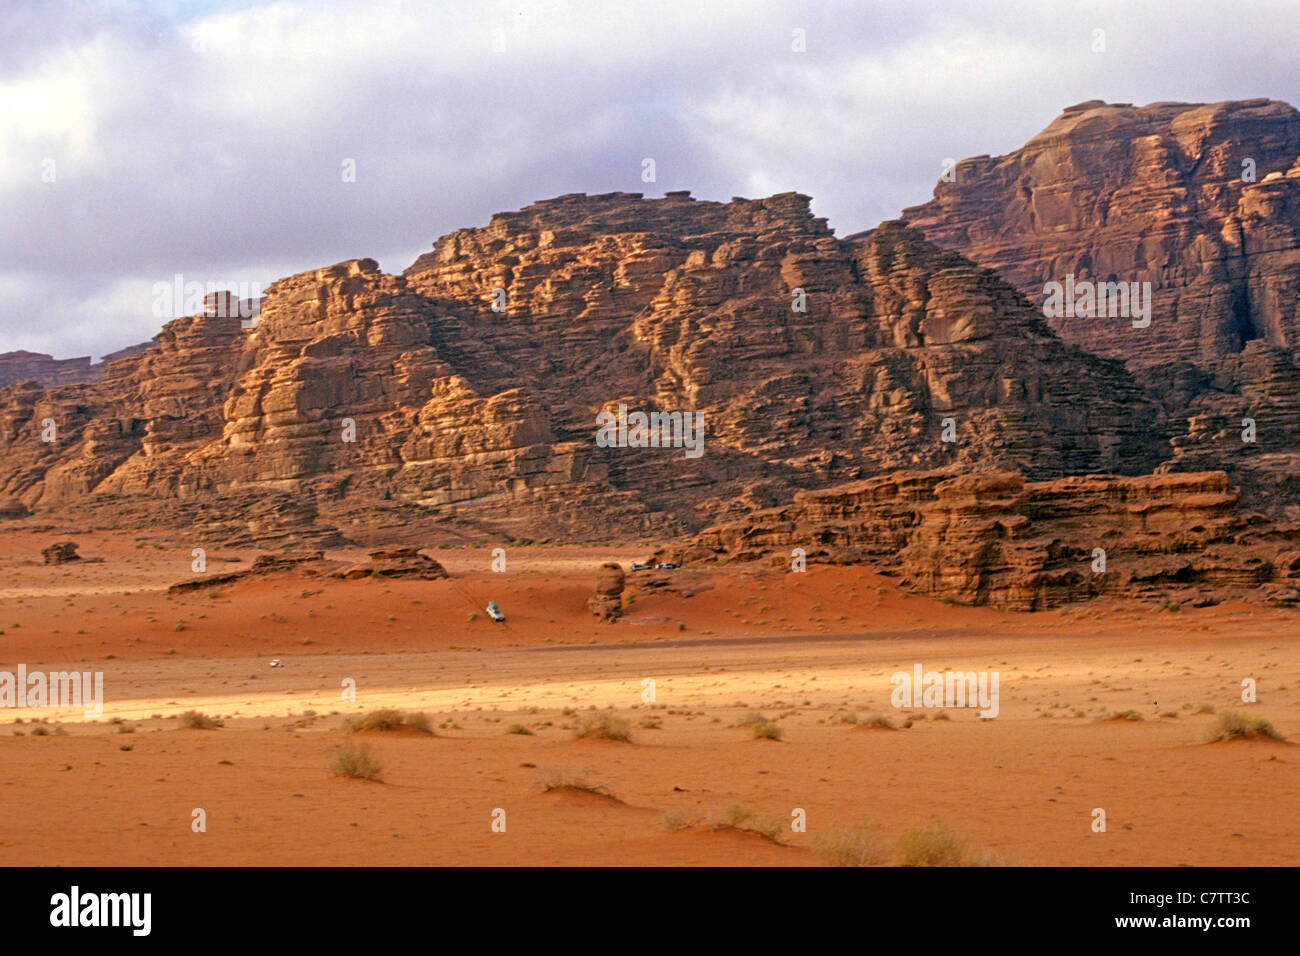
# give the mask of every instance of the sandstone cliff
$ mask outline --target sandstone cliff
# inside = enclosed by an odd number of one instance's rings
[[[925,241],[917,231],[888,222],[860,241],[839,241],[797,193],[724,203],[618,194],[559,197],[443,238],[402,275],[388,275],[364,258],[282,279],[269,288],[254,329],[212,314],[171,321],[148,351],[109,363],[101,383],[44,389],[28,384],[0,390],[0,496],[38,510],[72,510],[97,519],[175,521],[230,540],[272,540],[313,530],[318,544],[342,535],[372,543],[446,527],[524,537],[672,534],[788,498],[791,493],[901,468],[1000,467],[1041,479],[1099,471],[1133,474],[1151,469],[1169,454],[1158,411],[1120,364],[1063,344],[1019,294],[991,272]],[[691,458],[680,448],[599,447],[595,441],[597,412],[629,408],[703,414],[705,454]],[[57,424],[57,441],[41,441],[46,421]]]
[[[1172,454],[1161,470],[1226,468],[1251,505],[1294,518],[1300,516],[1300,209],[1300,114],[1286,104],[1262,99],[1212,104],[1157,103],[1142,107],[1092,101],[1069,108],[1023,148],[1003,157],[979,157],[956,164],[952,182],[940,181],[930,202],[904,211],[905,219],[933,241],[995,269],[1041,308],[1046,283],[1065,281],[1152,283],[1150,326],[1136,329],[1128,317],[1052,317],[1048,322],[1064,339],[1097,354],[1126,359],[1163,411],[1160,429],[1173,437]],[[1254,422],[1253,441],[1244,441],[1245,418]]]

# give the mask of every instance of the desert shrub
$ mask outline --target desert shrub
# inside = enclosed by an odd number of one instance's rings
[[[331,768],[336,776],[343,776],[372,781],[379,781],[382,768],[372,756],[368,746],[363,744],[358,746],[349,745],[339,748],[334,755]]]
[[[1135,710],[1129,709],[1123,711],[1111,713],[1107,719],[1114,720],[1141,721],[1145,718]]]
[[[715,829],[729,828],[755,833],[775,843],[781,843],[780,838],[784,831],[784,822],[780,819],[762,817],[752,810],[739,804],[735,804],[728,808],[723,821],[714,824]]]
[[[887,729],[895,729],[892,721],[888,716],[881,714],[872,714],[864,720],[860,722],[860,726],[869,727],[875,727]]]
[[[824,834],[817,834],[813,840],[813,851],[830,865],[857,867],[881,864],[886,856],[878,840],[875,829],[863,826],[836,828]]]
[[[223,722],[195,710],[190,710],[181,714],[179,718],[184,727],[192,729],[213,729],[223,726]]]
[[[566,771],[554,771],[538,779],[542,792],[565,791],[578,791],[608,798],[612,800],[616,800],[607,784],[594,782],[584,773],[573,773]]]
[[[572,729],[575,738],[587,738],[606,739],[624,742],[631,742],[631,735],[628,722],[609,711],[582,717],[575,717]]]
[[[757,739],[780,740],[782,736],[781,728],[773,721],[759,721],[751,725],[751,731],[754,738]]]
[[[912,828],[905,831],[900,840],[900,849],[903,866],[958,866],[967,861],[968,853],[965,843],[944,824],[936,824],[928,827]]]
[[[1280,740],[1282,736],[1269,721],[1260,717],[1248,717],[1233,711],[1225,711],[1219,717],[1209,734],[1209,742],[1243,739],[1255,739],[1262,738]]]
[[[404,727],[411,728],[423,733],[430,734],[434,733],[427,717],[423,712],[412,712],[404,714],[396,709],[384,708],[359,716],[348,718],[345,722],[345,729],[351,733],[367,731],[388,731],[400,729]]]
[[[507,727],[505,732],[508,734],[523,735],[534,735],[534,732],[522,724],[516,723],[512,723]]]

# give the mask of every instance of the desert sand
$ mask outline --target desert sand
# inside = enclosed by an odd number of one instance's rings
[[[641,590],[631,575],[624,618],[602,624],[585,607],[599,563],[644,558],[652,542],[615,547],[507,547],[508,571],[492,572],[490,547],[429,548],[453,576],[446,580],[335,579],[285,574],[172,596],[166,587],[191,577],[189,546],[150,533],[25,528],[0,533],[0,670],[102,670],[106,701],[94,720],[73,709],[0,709],[0,864],[81,865],[675,865],[823,865],[814,843],[842,826],[872,827],[884,865],[897,863],[904,830],[941,823],[991,860],[1022,865],[1296,865],[1300,854],[1300,665],[1295,612],[1237,604],[1195,609],[1098,602],[1048,613],[1019,613],[951,605],[901,592],[892,580],[862,568],[811,566],[802,574],[756,564],[674,571],[668,589]],[[982,720],[973,709],[893,708],[889,675],[921,663],[927,670],[998,671],[1002,696],[997,718]],[[1268,718],[1286,740],[1205,742],[1223,710]],[[347,732],[344,719],[383,708],[427,714],[433,731]],[[377,782],[334,775],[333,754],[363,740],[382,768]],[[632,740],[574,739],[571,722],[608,710],[627,721]],[[40,548],[71,537],[90,562],[43,566]],[[776,824],[776,839],[722,822],[735,805]],[[247,566],[256,551],[210,554],[210,574]],[[778,724],[781,740],[756,739],[745,720],[756,712]],[[187,729],[178,716],[193,709],[222,721],[216,729]],[[489,599],[501,603],[508,621],[496,625],[482,612]],[[1242,679],[1257,681],[1258,702],[1241,703]],[[1106,810],[1106,832],[1093,832],[1094,809]],[[791,830],[797,809],[806,815],[806,832]],[[191,827],[201,807],[207,829]]]

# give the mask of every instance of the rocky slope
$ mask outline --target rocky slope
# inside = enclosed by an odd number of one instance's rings
[[[31,383],[0,389],[0,499],[98,521],[170,523],[225,542],[288,539],[390,541],[439,529],[533,537],[672,534],[786,499],[791,493],[901,468],[1010,468],[1037,480],[1098,471],[1137,474],[1169,456],[1159,412],[1121,365],[1064,344],[1014,290],[994,275],[898,223],[886,223],[859,241],[837,240],[799,194],[713,204],[678,193],[653,201],[631,194],[561,196],[445,237],[401,275],[383,274],[372,260],[355,260],[285,278],[269,287],[255,329],[213,314],[170,322],[149,350],[108,364],[102,383],[43,389]],[[626,409],[703,414],[704,452],[697,457],[680,447],[600,447],[596,415]],[[57,440],[41,441],[47,422],[56,424]]]

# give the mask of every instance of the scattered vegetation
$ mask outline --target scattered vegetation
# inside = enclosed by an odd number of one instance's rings
[[[765,720],[752,723],[751,728],[752,735],[756,739],[765,739],[777,741],[781,739],[782,735],[782,731],[778,724],[773,721]]]
[[[534,732],[522,724],[516,723],[511,723],[506,729],[506,734],[527,735],[535,735]]]

